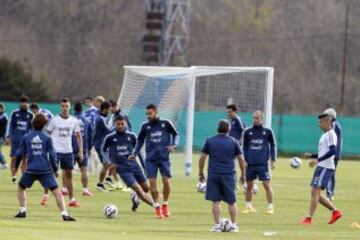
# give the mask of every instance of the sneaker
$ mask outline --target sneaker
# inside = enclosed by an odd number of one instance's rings
[[[92,197],[93,195],[88,189],[87,191],[83,191],[83,196],[85,196]]]
[[[65,221],[75,221],[77,220],[68,215],[64,215],[62,217],[64,222]]]
[[[18,214],[13,217],[17,218],[26,218],[26,212],[19,212]]]
[[[157,207],[156,209],[155,207],[155,214],[158,219],[161,219],[163,217],[162,212],[162,208],[161,207]]]
[[[64,196],[68,196],[69,194],[67,189],[66,188],[62,188],[61,190],[61,194]]]
[[[169,206],[164,204],[162,206],[162,213],[164,217],[170,217]]]
[[[238,228],[237,224],[231,224],[227,227],[227,231],[230,232],[236,233],[239,232],[239,226]]]
[[[101,192],[107,192],[107,190],[105,188],[104,184],[100,183],[98,183],[96,187],[97,190]]]
[[[307,225],[311,225],[312,223],[312,218],[308,217],[304,218],[300,223],[300,224]]]
[[[210,230],[210,232],[222,232],[222,227],[220,223],[219,224],[215,224]]]
[[[105,180],[105,184],[107,182],[113,184],[112,178],[110,177],[106,177]]]
[[[40,205],[44,207],[46,207],[48,204],[49,196],[48,195],[44,195],[41,200]]]
[[[244,214],[248,214],[255,213],[258,211],[253,207],[247,207],[246,209],[241,212]]]
[[[113,184],[115,190],[123,190],[124,186],[119,182]]]
[[[131,192],[132,190],[130,188],[124,187],[120,190],[123,192]]]
[[[108,181],[104,181],[105,184],[109,187],[109,191],[113,191],[116,190],[116,186],[110,182]]]
[[[16,184],[17,178],[15,175],[13,178],[12,176],[11,182],[12,184]]]
[[[135,192],[131,192],[132,209],[133,212],[135,212],[139,206],[140,205],[140,201],[136,193]]]
[[[76,201],[70,201],[68,205],[70,207],[75,208],[79,208],[80,206],[80,204]]]
[[[328,223],[328,224],[332,224],[334,223],[344,215],[338,210],[335,210],[332,212],[332,216],[329,222]]]
[[[268,207],[266,213],[268,215],[273,215],[274,213],[274,208]]]

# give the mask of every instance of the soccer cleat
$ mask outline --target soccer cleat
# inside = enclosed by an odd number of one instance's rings
[[[131,192],[131,189],[126,187],[124,187],[120,190],[123,192]]]
[[[26,212],[19,212],[18,214],[13,217],[17,218],[26,218]]]
[[[266,213],[268,215],[273,215],[274,213],[274,208],[269,208],[268,206]]]
[[[308,217],[304,218],[300,223],[300,224],[307,225],[311,225],[312,223],[312,218]]]
[[[96,187],[97,190],[101,192],[107,192],[107,190],[105,188],[104,184],[100,183],[98,183]]]
[[[13,178],[12,176],[11,182],[12,184],[16,184],[17,178],[15,175]]]
[[[247,207],[246,209],[241,212],[244,214],[248,214],[255,213],[258,211],[253,207]]]
[[[77,220],[68,215],[64,215],[62,217],[64,222],[65,221],[75,221]]]
[[[48,195],[44,195],[42,199],[41,200],[40,204],[41,206],[46,207],[48,204],[49,196]]]
[[[61,194],[64,196],[68,196],[69,194],[67,189],[66,188],[62,188],[61,190]]]
[[[161,207],[160,206],[156,208],[155,209],[155,214],[158,219],[159,219],[163,218],[162,211]]]
[[[215,224],[210,230],[212,232],[222,232],[223,228],[222,230],[222,227],[220,223],[219,224]]]
[[[232,232],[235,233],[239,232],[239,226],[238,228],[237,224],[230,224],[227,229],[228,232]]]
[[[70,207],[75,208],[79,208],[80,206],[80,204],[76,201],[70,201],[68,205]]]
[[[170,217],[169,206],[165,204],[163,204],[162,207],[162,213],[164,217]]]
[[[135,192],[131,192],[132,209],[133,212],[135,212],[139,206],[140,204],[139,198],[138,197],[136,193]]]
[[[87,191],[83,191],[83,196],[85,196],[92,197],[93,195],[88,189]]]
[[[332,224],[334,223],[344,215],[338,210],[335,210],[332,212],[332,216],[329,222],[328,223],[328,224]]]
[[[110,182],[108,181],[104,181],[105,184],[109,187],[109,191],[113,191],[116,190],[116,186]]]

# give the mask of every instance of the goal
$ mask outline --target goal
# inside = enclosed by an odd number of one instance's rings
[[[217,122],[221,119],[227,118],[226,113],[226,105],[231,104],[236,104],[240,110],[239,114],[245,121],[247,125],[251,125],[251,113],[255,110],[262,110],[264,114],[264,126],[271,127],[274,69],[270,67],[229,67],[207,66],[177,67],[139,66],[124,66],[125,71],[123,83],[118,101],[119,106],[128,114],[133,126],[133,131],[138,133],[142,122],[146,121],[145,114],[146,105],[151,103],[158,106],[160,117],[171,120],[179,132],[180,138],[180,152],[184,154],[186,175],[190,175],[192,163],[193,151],[199,151],[206,139],[212,135],[216,134]]]

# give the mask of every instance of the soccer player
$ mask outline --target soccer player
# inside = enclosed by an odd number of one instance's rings
[[[318,117],[319,121],[319,125],[320,129],[324,132],[321,137],[319,141],[319,148],[317,154],[305,153],[304,156],[306,158],[313,158],[309,163],[310,168],[316,166],[316,167],[311,184],[312,188],[311,193],[311,201],[308,216],[300,223],[308,225],[312,223],[312,218],[316,210],[318,203],[319,203],[331,211],[332,211],[332,215],[330,220],[327,224],[332,224],[342,217],[342,213],[338,210],[336,208],[333,203],[326,198],[321,195],[321,191],[325,189],[335,172],[335,164],[334,160],[336,155],[337,137],[335,132],[332,128],[332,117],[327,114],[322,114]]]
[[[99,157],[100,161],[103,165],[102,169],[100,172],[99,181],[97,185],[97,190],[101,191],[102,192],[106,192],[106,190],[104,184],[104,179],[106,180],[105,183],[110,187],[110,191],[117,187],[113,184],[113,182],[110,176],[105,179],[107,173],[111,165],[111,163],[108,159],[103,157],[103,154],[101,154],[101,146],[106,136],[113,131],[113,129],[110,125],[108,121],[109,120],[108,116],[110,112],[110,104],[107,102],[103,102],[100,107],[100,114],[96,119],[95,125],[94,142],[94,147]]]
[[[78,153],[79,161],[82,162],[83,160],[83,142],[80,128],[78,119],[70,115],[70,109],[71,107],[69,99],[65,98],[61,102],[61,110],[60,114],[54,117],[50,122],[46,130],[49,132],[53,142],[57,158],[60,164],[60,167],[63,171],[62,178],[64,187],[61,191],[63,195],[69,195],[70,200],[69,207],[80,207],[80,204],[76,201],[73,190],[73,177],[72,173],[74,166],[74,158],[72,144],[72,137],[74,133],[76,135],[76,139],[78,143],[79,149]],[[46,191],[43,200],[48,197]]]
[[[271,177],[269,166],[270,165],[271,169],[275,169],[277,152],[275,138],[272,130],[263,126],[263,116],[261,111],[258,110],[253,113],[253,126],[246,129],[243,135],[243,147],[244,157],[247,164],[246,175],[247,186],[246,197],[246,208],[242,213],[255,213],[256,211],[252,204],[252,198],[254,182],[257,178],[262,181],[266,194],[268,205],[267,210],[267,214],[271,215],[274,214],[273,199],[273,191],[270,183]]]
[[[332,128],[335,132],[337,136],[337,140],[335,159],[334,157],[335,168],[335,172],[333,176],[328,183],[326,187],[326,192],[327,196],[330,201],[333,201],[334,197],[334,195],[336,180],[335,176],[338,163],[341,157],[343,139],[342,138],[342,131],[340,123],[338,122],[336,118],[337,116],[336,112],[333,108],[329,108],[324,111],[324,114],[328,114],[332,119]]]
[[[84,102],[88,109],[84,111],[84,115],[87,120],[91,123],[93,128],[95,127],[95,121],[99,111],[98,108],[95,107],[93,103],[93,99],[90,97],[86,97],[84,100]]]
[[[19,218],[26,218],[26,195],[25,190],[33,185],[34,181],[38,180],[44,188],[51,190],[56,200],[57,205],[61,212],[62,217],[64,221],[75,221],[75,219],[68,215],[63,198],[59,190],[55,177],[57,174],[58,167],[54,150],[51,138],[45,133],[42,130],[47,123],[47,118],[41,114],[36,115],[32,124],[34,130],[29,133],[25,134],[21,141],[19,149],[17,150],[16,157],[15,170],[19,168],[20,163],[23,158],[27,158],[27,170],[23,173],[19,182],[18,193],[17,195],[20,207],[19,213],[14,217]]]
[[[5,107],[3,103],[0,103],[0,165],[0,169],[4,169],[8,167],[7,162],[6,164],[5,158],[2,152],[2,146],[5,140],[8,124],[8,118],[5,112]]]
[[[33,114],[36,115],[40,113],[45,115],[46,116],[48,120],[52,120],[50,119],[54,116],[53,115],[49,110],[45,109],[41,109],[37,103],[33,103],[30,105],[30,109]]]
[[[78,143],[76,138],[76,134],[73,134],[72,141],[72,145],[75,163],[77,163],[80,169],[81,173],[81,180],[83,188],[83,196],[92,196],[93,194],[89,191],[88,186],[88,177],[87,173],[88,159],[89,154],[93,145],[93,131],[90,122],[83,116],[82,111],[82,102],[78,102],[74,104],[74,117],[78,118],[80,128],[81,130],[83,146],[83,161],[80,161],[79,154],[79,148]]]
[[[207,139],[202,149],[199,162],[199,182],[205,182],[204,170],[206,158],[209,156],[208,172],[205,199],[213,202],[212,209],[215,224],[211,230],[213,232],[221,232],[222,228],[220,220],[221,210],[221,201],[227,202],[228,206],[231,223],[229,227],[228,231],[233,232],[238,232],[238,227],[236,221],[237,214],[236,199],[236,181],[235,158],[237,159],[240,167],[241,176],[240,179],[241,184],[244,184],[245,178],[245,162],[242,156],[239,144],[235,139],[229,136],[230,126],[229,122],[226,120],[221,120],[218,124],[218,135],[216,135]]]
[[[153,202],[150,196],[146,194],[149,190],[149,186],[146,178],[143,172],[137,162],[133,159],[129,158],[133,151],[136,145],[136,136],[134,133],[126,131],[127,126],[126,119],[121,115],[115,117],[115,124],[116,130],[105,137],[101,150],[104,158],[109,158],[112,163],[116,164],[118,173],[125,184],[133,190],[137,194],[132,196],[133,205],[132,210],[135,211],[140,203],[136,199],[137,196],[146,203],[150,206],[156,207]],[[159,208],[161,206],[156,206]]]
[[[246,127],[245,124],[238,114],[237,115],[238,110],[237,106],[235,104],[231,104],[227,106],[227,113],[231,123],[231,129],[229,134],[232,138],[233,137],[241,143],[242,134]]]
[[[17,171],[15,168],[15,159],[16,153],[20,145],[20,142],[23,136],[31,130],[31,123],[34,117],[32,113],[28,109],[28,105],[29,99],[25,96],[20,97],[20,108],[13,111],[10,118],[9,129],[9,136],[11,144],[11,149],[10,153],[11,161],[11,169],[12,183],[16,183],[16,175]],[[22,165],[23,169],[26,164],[23,163]]]
[[[154,104],[149,104],[146,108],[146,114],[148,121],[142,124],[136,147],[131,157],[134,158],[138,155],[146,140],[146,156],[145,160],[147,175],[150,185],[151,194],[156,207],[156,216],[159,218],[166,217],[170,217],[168,202],[170,194],[170,180],[172,176],[170,164],[170,153],[175,152],[179,142],[179,136],[173,124],[169,120],[159,119],[157,108]],[[157,189],[157,173],[159,169],[162,176],[163,188],[163,203],[160,209],[159,198],[159,193]]]

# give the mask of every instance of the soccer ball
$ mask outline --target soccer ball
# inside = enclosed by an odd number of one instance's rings
[[[111,218],[115,218],[118,214],[118,210],[116,206],[112,204],[109,204],[105,206],[103,212],[105,217],[111,219]]]
[[[259,189],[258,190],[258,186],[255,182],[253,186],[253,191],[252,191],[254,195],[257,194],[257,193]],[[245,195],[247,191],[247,184],[246,183],[242,185],[242,190]]]
[[[204,193],[206,190],[206,182],[199,182],[196,184],[196,188],[198,192]]]
[[[222,218],[220,221],[221,231],[224,232],[228,232],[231,224],[229,219],[225,218]]]
[[[297,157],[294,157],[290,159],[290,166],[295,169],[296,169],[300,168],[302,163],[301,159]]]

